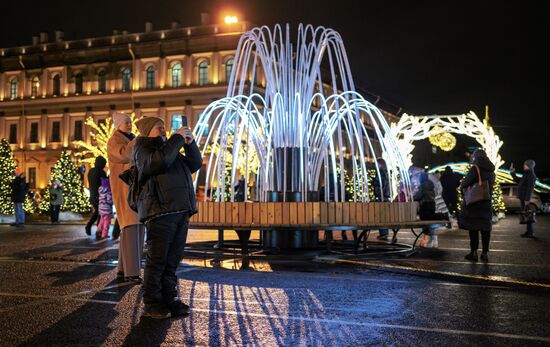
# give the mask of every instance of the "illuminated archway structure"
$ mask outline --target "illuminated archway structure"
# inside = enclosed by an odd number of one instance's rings
[[[503,143],[488,122],[488,116],[482,122],[472,110],[471,112],[459,115],[443,115],[415,116],[404,113],[399,122],[390,124],[390,133],[397,142],[403,160],[405,160],[408,167],[412,166],[412,152],[414,148],[413,142],[427,138],[436,128],[441,129],[445,132],[465,135],[475,139],[486,152],[488,157],[498,170],[504,163],[499,153]]]

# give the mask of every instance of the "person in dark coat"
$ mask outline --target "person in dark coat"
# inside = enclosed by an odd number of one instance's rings
[[[15,219],[15,223],[10,224],[11,226],[20,227],[24,227],[25,217],[25,213],[23,205],[25,201],[27,195],[29,191],[29,186],[26,180],[24,172],[18,172],[15,177],[11,184],[12,193],[11,196],[12,202],[14,203]]]
[[[471,252],[465,256],[465,259],[472,261],[478,261],[478,256],[477,251],[479,247],[479,235],[481,232],[482,244],[482,250],[481,259],[488,262],[488,256],[491,228],[492,230],[492,201],[489,199],[466,205],[463,199],[459,220],[459,227],[469,231]],[[482,181],[488,181],[489,187],[489,192],[493,192],[493,187],[495,180],[495,166],[491,163],[484,150],[478,149],[471,156],[470,161],[472,165],[462,182],[460,188],[463,194],[465,189],[473,185],[479,181],[477,167],[479,171]]]
[[[387,166],[385,160],[381,158],[377,158],[378,169],[377,176],[374,178],[373,183],[375,197],[375,201],[384,202],[389,202],[391,198],[391,193],[389,184],[389,180]],[[385,241],[388,241],[388,236],[389,232],[387,228],[379,228],[379,235],[377,239]]]
[[[458,194],[457,189],[460,184],[460,178],[459,174],[455,173],[449,166],[446,166],[444,171],[440,179],[441,184],[443,188],[442,196],[449,211],[450,215],[455,215],[457,210],[458,198]]]
[[[143,300],[145,305],[144,316],[159,319],[184,315],[190,308],[178,299],[176,270],[182,258],[187,236],[189,218],[196,213],[196,198],[192,178],[192,174],[200,169],[202,165],[201,155],[191,130],[187,127],[180,128],[168,140],[162,119],[155,117],[146,117],[139,120],[136,124],[141,135],[137,138],[132,154],[138,174],[138,181],[141,187],[137,201],[137,210],[140,221],[146,225],[147,233],[147,253],[143,286],[144,291]],[[185,154],[180,153],[182,146]]]
[[[520,180],[516,175],[515,170],[512,165],[510,170],[511,174],[515,181],[519,181],[517,189],[517,196],[520,201],[521,205],[522,211],[526,209],[530,208],[530,202],[535,186],[536,179],[536,175],[534,170],[535,164],[535,160],[526,160],[523,165],[523,175]],[[527,228],[526,232],[520,235],[523,237],[531,238],[535,238],[534,235],[533,223],[531,222],[526,224]]]
[[[241,252],[244,257],[243,259],[242,268],[248,268],[249,264],[248,253],[248,245],[251,233],[251,230],[238,230],[236,232],[238,236],[241,248]],[[245,180],[243,176],[241,175],[238,181],[238,183],[235,187],[235,193],[234,202],[245,202],[247,199],[247,189]]]
[[[104,169],[107,162],[105,158],[99,155],[95,160],[94,167],[89,171],[88,176],[88,180],[90,195],[89,200],[92,206],[93,211],[91,216],[85,228],[85,231],[88,236],[91,235],[91,230],[92,226],[99,218],[99,193],[98,191],[101,184],[101,178],[107,178],[107,175]],[[96,232],[96,237],[100,239],[100,232],[98,236],[97,231]]]
[[[59,215],[61,206],[63,203],[63,188],[59,180],[55,179],[53,182],[52,186],[49,191],[50,195],[50,208],[51,224],[59,224]]]

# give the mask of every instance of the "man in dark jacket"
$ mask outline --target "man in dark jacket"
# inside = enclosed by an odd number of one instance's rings
[[[522,210],[523,212],[526,208],[530,208],[530,202],[535,185],[536,179],[536,175],[534,171],[535,164],[535,160],[526,160],[523,165],[523,175],[521,179],[516,176],[515,170],[512,165],[510,170],[511,174],[515,181],[519,181],[517,189],[517,196],[520,201]],[[533,222],[526,223],[527,231],[520,236],[530,238],[535,238],[534,235]]]
[[[23,206],[27,195],[29,191],[29,186],[25,179],[25,173],[18,173],[14,179],[11,184],[12,192],[11,199],[14,204],[15,216],[15,223],[10,224],[13,226],[20,227],[24,227],[25,217],[25,212]]]
[[[477,251],[479,246],[479,233],[481,233],[482,243],[482,252],[481,259],[488,262],[488,256],[491,228],[492,230],[492,202],[490,197],[492,193],[495,180],[495,167],[488,158],[484,150],[478,149],[471,156],[471,161],[472,165],[462,182],[460,188],[463,193],[468,188],[478,182],[480,176],[482,181],[487,181],[489,186],[489,199],[480,201],[467,205],[463,199],[459,221],[459,227],[469,231],[471,252],[464,257],[468,260],[477,261],[478,259]]]
[[[374,187],[374,192],[376,201],[383,202],[390,202],[391,196],[387,166],[385,160],[381,158],[377,158],[378,170],[377,175],[374,179],[373,185]],[[379,236],[376,238],[380,240],[387,241],[388,239],[388,233],[389,233],[387,228],[380,228],[379,231]]]
[[[460,179],[459,174],[455,173],[449,166],[446,166],[444,171],[440,179],[441,184],[443,188],[442,196],[449,211],[451,215],[455,214],[457,210],[458,198],[458,194],[457,189],[460,184]]]
[[[202,159],[191,130],[184,126],[167,140],[163,121],[156,117],[145,117],[136,123],[141,135],[136,141],[132,154],[138,173],[138,180],[141,187],[137,200],[138,214],[141,222],[147,225],[147,254],[143,284],[144,292],[143,298],[145,306],[144,316],[160,319],[172,316],[180,316],[188,312],[189,307],[177,298],[177,281],[176,270],[183,256],[190,216],[196,213],[196,200],[191,173],[198,171],[202,165]],[[183,146],[185,155],[179,152]]]
[[[98,220],[99,216],[98,205],[99,207],[99,194],[98,190],[101,184],[101,178],[108,178],[104,169],[107,162],[105,158],[99,155],[95,160],[94,167],[89,171],[88,176],[88,182],[89,186],[90,196],[89,200],[93,208],[92,214],[85,228],[86,235],[91,235],[91,228],[94,223]],[[97,231],[96,232],[96,236],[98,236]]]

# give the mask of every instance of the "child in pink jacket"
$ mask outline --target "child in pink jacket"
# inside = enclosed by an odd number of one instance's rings
[[[98,190],[99,194],[99,208],[100,222],[99,222],[97,235],[100,235],[99,230],[101,233],[101,238],[107,238],[109,230],[111,224],[111,220],[113,216],[113,205],[112,194],[110,186],[109,178],[101,178],[101,184]]]

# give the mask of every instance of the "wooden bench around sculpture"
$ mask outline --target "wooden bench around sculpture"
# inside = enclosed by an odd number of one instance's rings
[[[373,202],[365,203],[343,202],[204,202],[197,202],[198,213],[193,216],[190,221],[190,228],[199,229],[219,229],[223,234],[223,230],[302,230],[306,231],[333,230],[364,230],[356,240],[355,247],[356,253],[361,241],[366,243],[369,229],[387,228],[396,231],[400,229],[411,229],[416,238],[412,246],[413,249],[422,233],[414,232],[414,228],[420,228],[435,224],[445,223],[441,221],[423,221],[417,220],[417,202],[399,202],[391,203]],[[328,242],[326,248],[330,248]]]
[[[340,202],[197,202],[198,213],[193,216],[190,221],[190,228],[236,229],[267,230],[298,229],[335,230],[344,229],[348,230],[384,227],[392,228],[410,224],[417,221],[417,202],[391,203],[372,202],[366,203]]]

